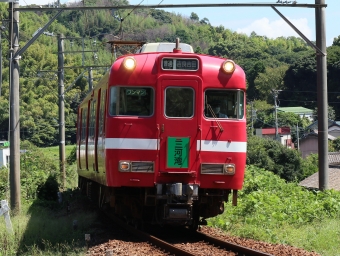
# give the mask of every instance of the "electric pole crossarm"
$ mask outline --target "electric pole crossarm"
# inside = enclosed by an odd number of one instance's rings
[[[262,3],[228,3],[222,4],[179,4],[157,5],[133,5],[111,6],[94,6],[64,7],[54,8],[48,7],[44,8],[36,7],[20,8],[16,8],[13,10],[22,12],[29,11],[42,11],[65,10],[105,10],[112,9],[116,10],[129,9],[146,9],[157,8],[155,9],[164,8],[183,8],[204,7],[202,8],[209,7],[267,7],[275,6],[280,7],[289,7],[312,8],[316,8],[327,7],[326,4],[297,4]]]
[[[283,15],[273,6],[271,6],[276,13],[284,20],[285,20],[288,25],[307,42],[307,44],[311,46],[313,48],[320,54],[323,56],[326,56],[326,53],[322,52],[322,50],[312,43],[301,31],[297,28]]]
[[[18,51],[16,53],[13,58],[16,58],[24,53],[31,44],[34,43],[37,38],[44,32],[46,28],[50,26],[50,25],[63,11],[63,9],[61,9],[55,16],[51,18],[51,19],[43,28],[39,30],[37,34],[31,38],[25,46]]]

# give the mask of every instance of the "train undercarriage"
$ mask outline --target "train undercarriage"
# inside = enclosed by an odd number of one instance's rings
[[[145,223],[157,225],[186,226],[195,229],[200,225],[207,225],[206,219],[224,213],[224,202],[227,202],[231,190],[213,189],[201,189],[196,185],[190,185],[178,183],[170,184],[158,184],[153,188],[142,188],[122,187],[118,188],[108,187],[87,179],[83,177],[79,177],[79,189],[101,208],[106,208],[118,215],[136,223]],[[236,204],[237,191],[233,190],[233,204]]]

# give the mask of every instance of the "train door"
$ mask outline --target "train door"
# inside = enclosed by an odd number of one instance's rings
[[[104,165],[105,164],[104,157],[105,157],[104,153],[105,147],[104,143],[105,133],[105,116],[106,96],[106,90],[104,90],[100,89],[98,95],[99,106],[98,107],[98,126],[96,138],[96,151],[95,149],[96,155],[95,154],[96,164],[96,168],[97,172],[103,172],[105,168]]]
[[[82,169],[87,169],[87,152],[86,154],[87,148],[87,115],[88,111],[87,106],[82,108],[81,109],[81,121],[80,136],[79,141],[80,139],[79,146],[79,168]]]
[[[90,101],[89,118],[88,136],[87,153],[87,169],[92,170],[90,171],[95,171],[95,142],[96,114],[96,99],[92,99],[94,100]]]
[[[199,131],[199,110],[197,102],[198,96],[198,81],[192,80],[163,80],[161,83],[161,111],[159,112],[160,146],[160,172],[170,173],[173,172],[193,172],[196,170],[197,138]]]

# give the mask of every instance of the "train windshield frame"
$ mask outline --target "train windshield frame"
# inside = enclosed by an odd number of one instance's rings
[[[152,116],[154,113],[154,100],[155,102],[154,95],[155,95],[153,87],[143,87],[121,86],[112,86],[110,89],[109,114],[112,116],[144,116],[142,117]]]
[[[192,118],[194,115],[195,92],[193,88],[189,87],[179,87],[167,87],[165,90],[164,109],[164,113],[166,117],[171,118]]]
[[[204,116],[207,118],[235,119],[244,119],[244,92],[241,90],[219,89],[207,89],[204,93]]]

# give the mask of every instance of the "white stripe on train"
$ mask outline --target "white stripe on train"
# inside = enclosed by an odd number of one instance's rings
[[[157,150],[157,146],[158,140],[156,139],[127,138],[105,138],[105,149],[125,149],[146,150]],[[247,147],[247,142],[232,142],[224,141],[202,140],[203,141],[197,140],[197,150],[205,151],[220,152],[227,152],[246,153]]]

